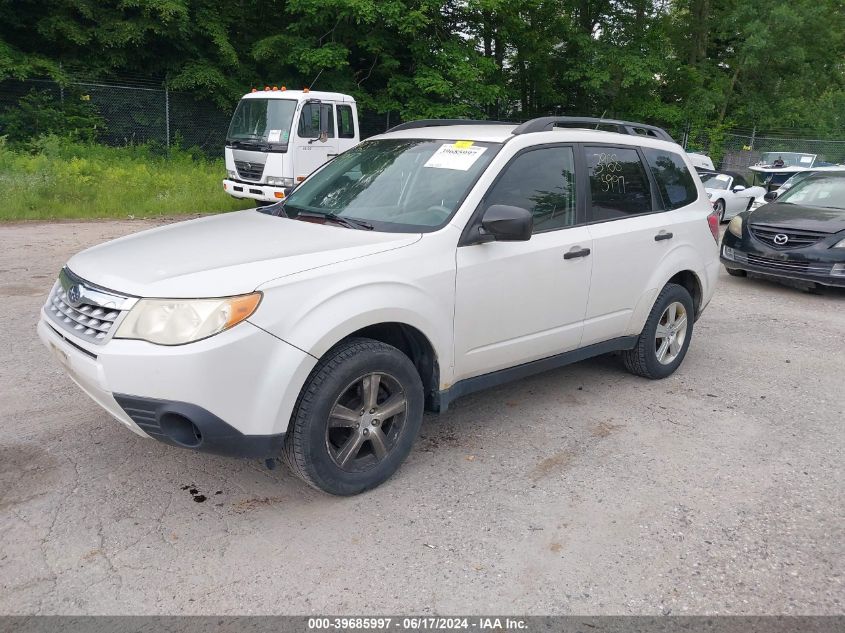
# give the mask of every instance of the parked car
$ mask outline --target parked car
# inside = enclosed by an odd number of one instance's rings
[[[823,172],[808,176],[773,202],[751,211],[741,213],[731,220],[722,241],[721,260],[730,275],[745,276],[748,272],[805,282],[810,286],[845,286],[845,172]]]
[[[177,446],[231,455],[271,458],[283,455],[296,474],[315,487],[336,494],[354,494],[380,484],[394,473],[409,453],[425,409],[442,412],[459,396],[599,354],[619,351],[629,372],[655,380],[672,374],[684,360],[696,321],[711,299],[718,274],[718,221],[685,153],[661,128],[619,121],[618,133],[571,128],[571,118],[543,118],[516,125],[431,120],[404,124],[358,145],[320,168],[277,205],[164,226],[93,247],[68,260],[48,298],[38,325],[39,335],[83,390],[133,432]],[[594,118],[575,121],[592,128]]]
[[[831,171],[840,171],[845,172],[845,166],[841,165],[835,165],[831,166],[815,167],[804,171],[796,172],[785,181],[780,187],[773,191],[766,192],[762,197],[756,197],[750,208],[754,209],[767,203],[773,201],[788,190],[809,176],[815,173]]]
[[[720,222],[725,222],[740,212],[749,208],[756,197],[765,195],[765,189],[761,187],[750,187],[744,177],[739,173],[730,171],[718,172],[704,172],[698,170],[714,209],[717,213]]]

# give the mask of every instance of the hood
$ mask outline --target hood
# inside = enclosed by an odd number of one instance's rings
[[[845,209],[837,209],[776,202],[772,202],[755,209],[746,217],[750,224],[766,225],[775,227],[814,231],[833,234],[845,229]]]
[[[126,236],[83,251],[69,260],[68,268],[78,276],[102,287],[134,296],[169,298],[191,298],[225,296],[248,293],[267,281],[307,270],[410,245],[419,240],[420,234],[375,232],[288,219],[261,213],[256,210],[246,210],[177,223]]]

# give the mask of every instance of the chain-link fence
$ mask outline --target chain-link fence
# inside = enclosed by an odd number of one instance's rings
[[[139,80],[123,83],[110,83],[98,81],[74,81],[61,86],[52,80],[0,81],[0,135],[5,134],[2,126],[3,114],[26,106],[26,102],[35,94],[41,107],[49,104],[70,118],[66,111],[71,100],[78,106],[80,102],[89,108],[96,128],[95,140],[108,145],[121,145],[140,143],[152,143],[164,146],[197,147],[210,156],[222,156],[228,124],[236,103],[232,103],[230,109],[225,109],[212,102],[198,98],[190,93],[170,90],[161,83]],[[398,113],[380,113],[362,110],[359,114],[359,124],[362,138],[381,133],[390,127],[402,123]]]
[[[838,138],[820,139],[784,130],[773,132],[758,133],[756,129],[751,130],[731,130],[718,135],[703,133],[696,135],[683,135],[679,137],[681,144],[689,151],[698,151],[711,155],[717,168],[724,170],[737,171],[749,177],[752,172],[747,168],[760,162],[763,152],[797,152],[817,155],[816,162],[824,162],[836,164],[845,164],[845,131]]]
[[[210,156],[222,156],[228,123],[236,102],[225,108],[187,92],[169,90],[164,83],[143,78],[129,78],[120,82],[77,80],[61,86],[52,80],[0,81],[0,135],[7,133],[2,126],[4,121],[8,124],[8,113],[22,110],[34,94],[41,97],[41,108],[49,99],[67,119],[67,105],[84,104],[93,118],[89,124],[97,128],[93,138],[99,142],[111,145],[123,145],[133,143],[153,143],[163,146],[197,147]],[[790,131],[760,132],[756,130],[731,130],[718,134],[705,132],[693,134],[687,128],[669,131],[689,151],[699,151],[710,155],[718,168],[749,173],[747,167],[760,161],[762,152],[775,151],[812,153],[818,155],[818,160],[834,163],[845,163],[845,131],[828,139],[816,139]],[[396,112],[380,113],[363,109],[359,114],[361,139],[381,133],[403,121]],[[84,117],[80,125],[86,125]]]

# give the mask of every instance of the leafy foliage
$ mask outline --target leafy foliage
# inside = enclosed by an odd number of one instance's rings
[[[651,121],[675,128],[716,130],[725,126],[800,127],[823,132],[845,128],[845,4],[840,0],[429,0],[142,0],[0,0],[0,78],[46,76],[62,81],[73,75],[89,77],[140,75],[212,98],[228,108],[252,85],[315,86],[352,93],[364,107],[399,113],[404,118],[450,116],[520,118],[549,113],[618,116]]]

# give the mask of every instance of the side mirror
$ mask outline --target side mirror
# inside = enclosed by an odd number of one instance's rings
[[[747,188],[741,185],[736,185],[738,186],[733,187],[732,191],[735,193],[738,193],[745,190]]]
[[[774,201],[778,196],[778,195],[777,191],[770,191],[764,194],[764,199],[768,202]]]
[[[328,124],[329,126],[328,116],[329,108],[320,106],[320,129],[319,140],[322,142],[326,142],[328,138]]]
[[[483,241],[528,241],[531,237],[533,226],[533,216],[527,209],[506,205],[492,205],[486,209],[482,217],[480,232]]]

